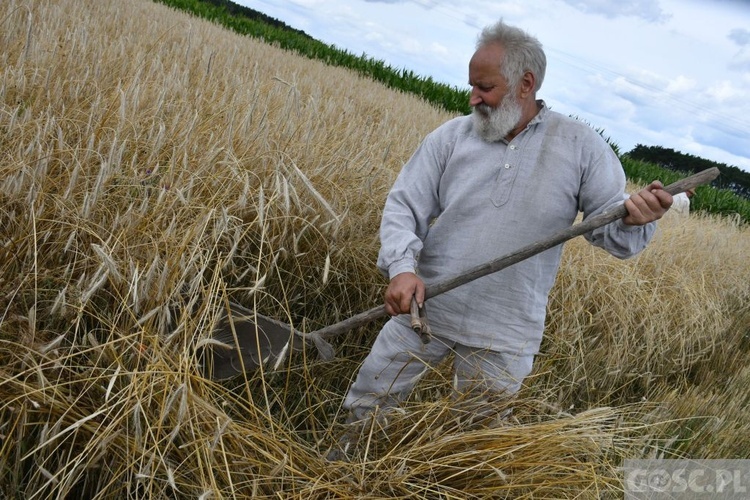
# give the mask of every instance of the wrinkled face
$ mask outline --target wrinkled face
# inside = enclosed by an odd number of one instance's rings
[[[475,108],[483,103],[491,108],[497,108],[503,100],[509,89],[505,77],[501,74],[500,63],[504,55],[504,50],[502,46],[495,44],[490,44],[477,50],[470,61],[469,68],[469,84],[472,88],[470,100],[470,105]]]
[[[500,66],[504,51],[501,46],[492,44],[478,49],[470,61],[469,70],[469,83],[472,88],[470,100],[470,104],[473,108],[473,119],[478,132],[483,139],[489,142],[495,142],[504,138],[518,125],[522,118],[522,105],[516,94],[516,89],[508,86],[507,81],[501,73]]]

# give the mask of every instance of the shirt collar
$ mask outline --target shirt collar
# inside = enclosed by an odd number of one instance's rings
[[[544,100],[540,99],[536,100],[536,102],[539,108],[538,112],[532,119],[527,126],[527,128],[532,125],[542,122],[546,116],[548,112],[548,108]]]
[[[531,119],[524,129],[515,136],[517,137],[523,134],[533,126],[537,124],[542,122],[545,118],[548,112],[548,108],[546,104],[543,99],[537,99],[536,102],[539,108],[539,110],[535,116]],[[504,138],[500,141],[508,144],[511,142]]]

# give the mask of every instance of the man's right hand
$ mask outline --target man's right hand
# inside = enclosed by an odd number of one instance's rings
[[[418,304],[422,306],[425,294],[425,286],[422,280],[414,273],[406,272],[397,275],[391,280],[384,297],[385,309],[389,315],[394,316],[410,312],[411,300],[413,295],[416,299]]]

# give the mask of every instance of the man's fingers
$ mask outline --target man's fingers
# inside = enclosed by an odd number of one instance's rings
[[[654,197],[648,199],[647,202],[652,200],[659,204],[657,205],[652,205],[654,209],[658,211],[661,208],[666,209],[670,208],[673,203],[673,198],[671,194],[664,190],[662,182],[658,181],[653,181],[645,191],[644,195],[651,195]]]
[[[410,311],[411,307],[411,299],[413,295],[414,294],[410,294],[406,293],[402,295],[400,303],[400,312],[405,313]]]
[[[659,189],[652,192],[652,193],[658,200],[661,207],[667,209],[673,204],[673,198],[671,194],[666,191],[662,189]]]
[[[411,303],[411,299],[412,295],[404,294],[399,295],[386,298],[385,303],[385,309],[387,313],[391,316],[395,316],[401,314],[406,313],[410,311]]]
[[[623,220],[624,223],[632,225],[642,225],[660,219],[671,206],[673,202],[672,195],[663,190],[663,184],[659,181],[654,181],[647,187],[635,194],[625,201],[625,205],[628,210],[628,215]]]
[[[416,292],[415,290],[414,296],[416,300],[419,307],[422,307],[424,303],[425,297],[425,291],[424,286],[419,287],[418,285]]]
[[[424,284],[414,273],[403,273],[394,277],[391,281],[385,294],[385,308],[387,313],[392,316],[410,312],[411,304],[412,297],[415,297],[420,307],[424,300],[425,291]]]
[[[384,302],[386,313],[390,316],[394,316],[397,314],[395,305],[393,301],[386,298],[385,303]]]
[[[623,219],[626,224],[630,224],[632,225],[637,224],[639,220],[641,220],[643,216],[638,206],[635,202],[632,195],[631,197],[625,200],[625,205],[628,211],[628,215]]]

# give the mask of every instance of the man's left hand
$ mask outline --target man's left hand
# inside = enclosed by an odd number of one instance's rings
[[[672,195],[663,190],[663,184],[658,181],[654,181],[648,186],[637,193],[632,195],[625,202],[625,206],[628,211],[628,215],[623,218],[623,222],[628,225],[643,225],[659,219],[668,211],[673,202]]]

